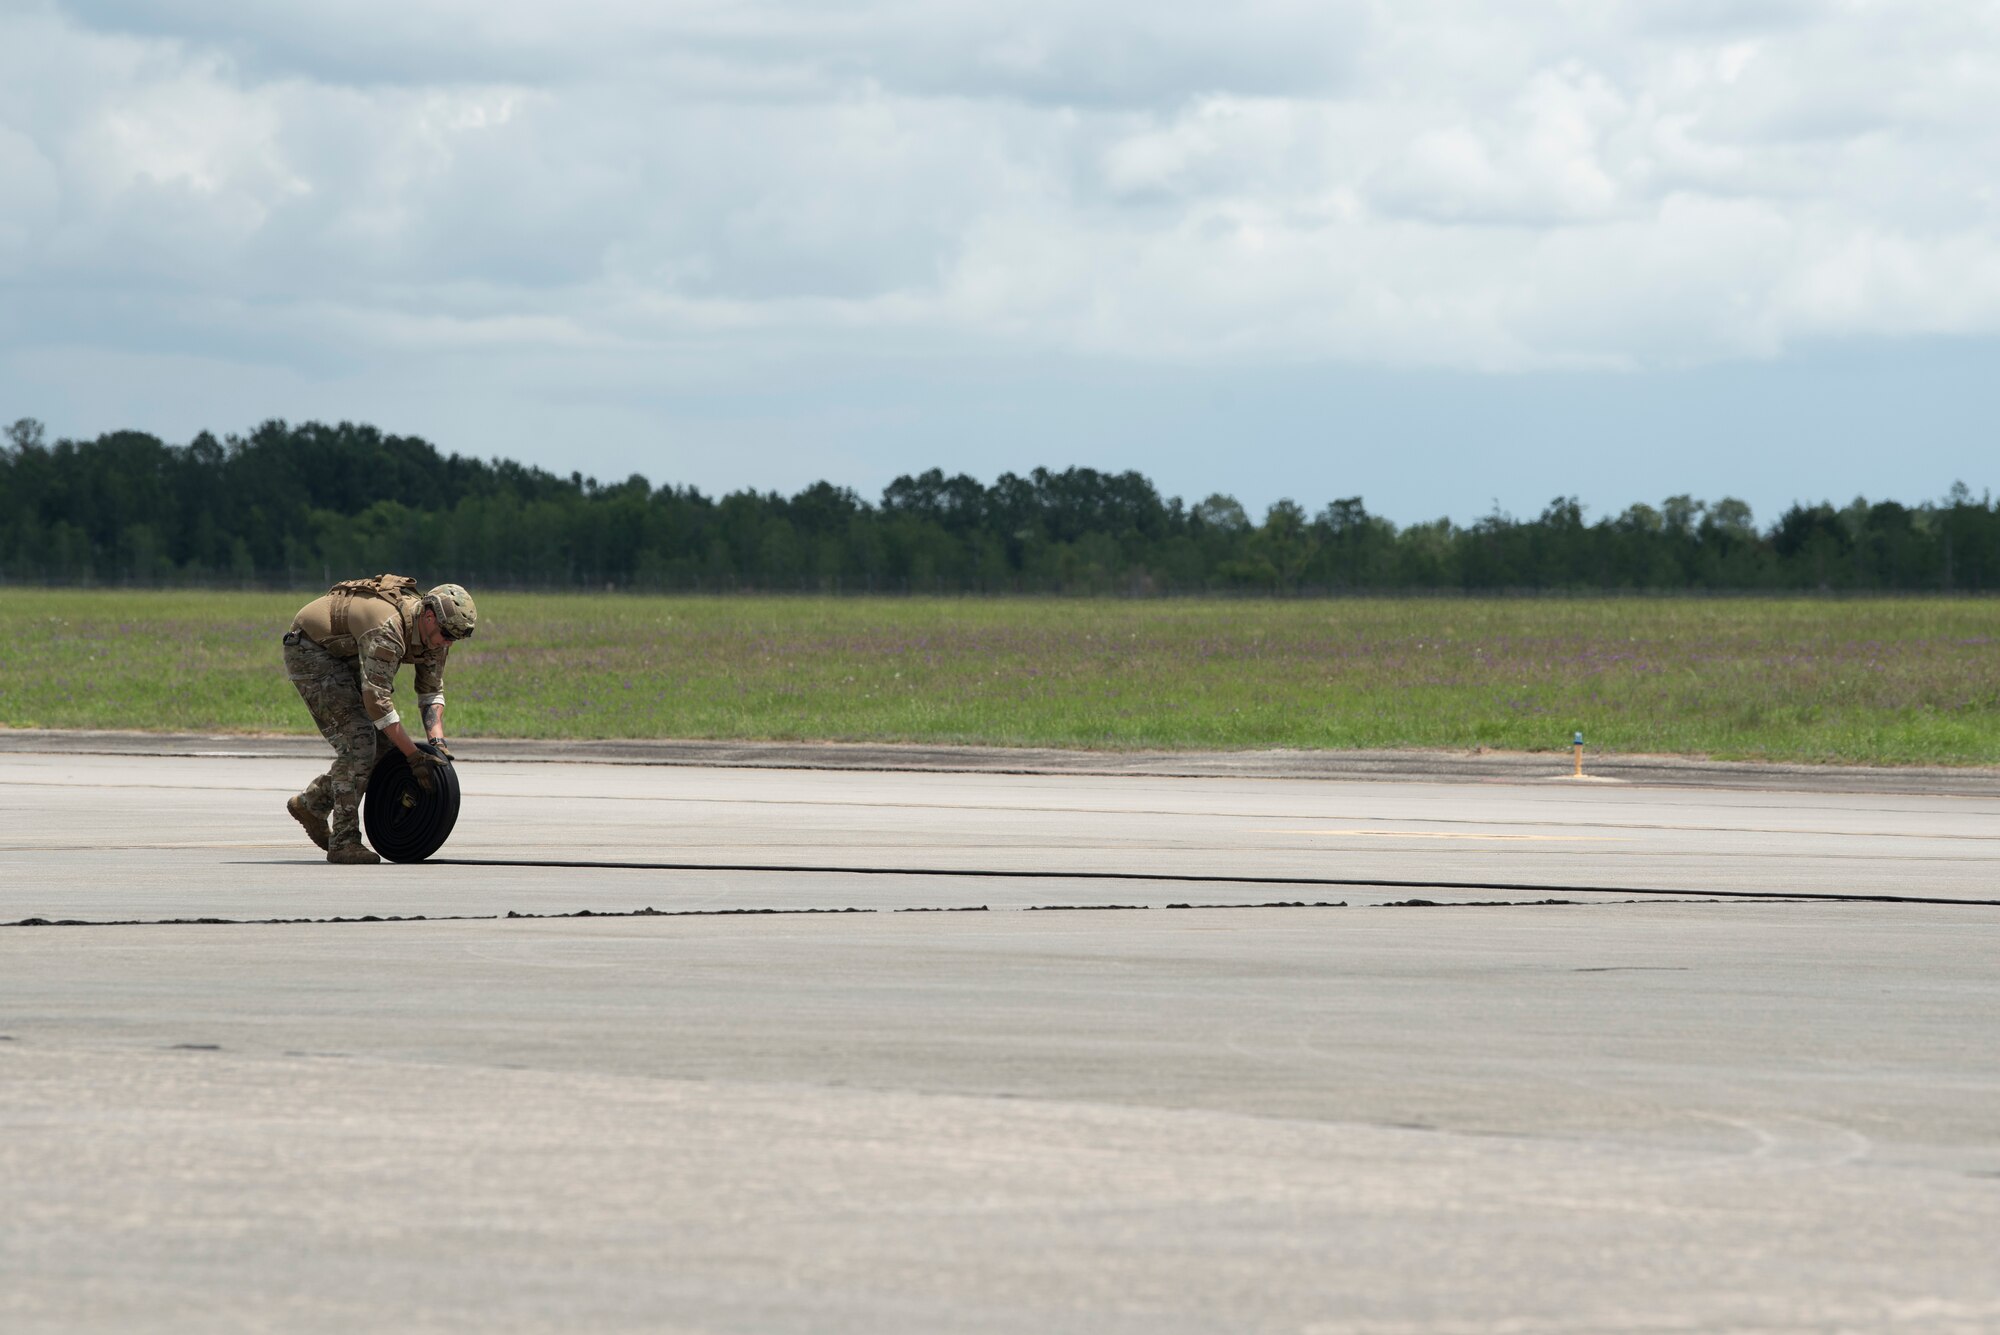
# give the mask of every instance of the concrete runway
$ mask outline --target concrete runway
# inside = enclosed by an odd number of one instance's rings
[[[2000,1317],[2000,789],[1859,775],[1643,785],[1432,771],[1362,777],[960,772],[547,762],[531,750],[466,747],[464,817],[443,855],[482,864],[329,868],[281,809],[324,754],[302,743],[88,746],[19,738],[0,748],[0,924],[0,947],[0,1331],[84,1331],[1995,1331]]]

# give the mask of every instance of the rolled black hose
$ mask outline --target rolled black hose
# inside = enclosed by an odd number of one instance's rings
[[[419,787],[411,772],[409,761],[400,751],[392,748],[376,762],[364,796],[362,817],[369,844],[382,856],[396,862],[419,862],[431,856],[445,843],[455,824],[460,809],[460,786],[451,763],[432,766],[435,788],[429,794]]]

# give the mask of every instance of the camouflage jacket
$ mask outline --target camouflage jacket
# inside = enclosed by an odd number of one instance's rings
[[[378,730],[402,721],[393,703],[394,680],[399,667],[406,663],[413,665],[419,708],[443,703],[443,674],[449,646],[432,653],[425,648],[416,624],[423,603],[415,596],[401,596],[394,604],[380,597],[343,595],[334,591],[307,604],[294,619],[293,628],[333,655],[356,660],[363,708]]]

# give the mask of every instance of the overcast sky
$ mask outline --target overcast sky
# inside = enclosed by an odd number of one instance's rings
[[[1766,523],[1791,499],[1937,498],[1953,481],[2000,486],[1993,418],[2000,367],[2000,5],[1990,0],[1578,0],[1574,3],[1348,0],[771,0],[349,0],[337,6],[241,0],[0,0],[0,418],[41,417],[53,433],[241,431],[268,417],[364,420],[460,451],[615,477],[790,490],[823,477],[874,495],[897,473],[935,465],[985,478],[1038,465],[1141,469],[1174,495],[1232,491],[1251,506],[1357,495],[1396,520],[1537,512],[1556,493],[1577,493],[1596,515],[1677,492],[1746,498]]]

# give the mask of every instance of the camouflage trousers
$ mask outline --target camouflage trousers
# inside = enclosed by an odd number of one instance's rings
[[[376,761],[388,745],[365,712],[362,701],[358,660],[338,658],[303,635],[287,634],[283,653],[287,674],[301,696],[318,728],[337,753],[333,765],[300,794],[309,810],[328,821],[330,846],[359,842],[359,804]]]

